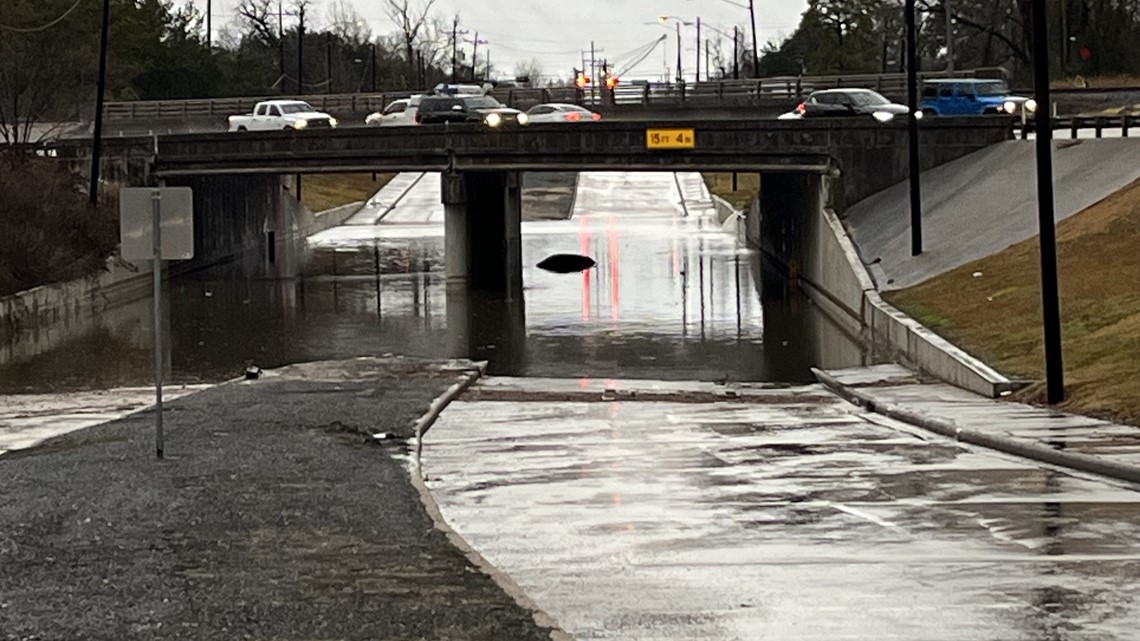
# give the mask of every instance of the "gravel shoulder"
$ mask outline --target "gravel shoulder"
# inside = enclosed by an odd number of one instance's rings
[[[471,374],[471,363],[443,364],[401,359],[362,359],[284,368],[253,382],[226,384],[170,403],[166,418],[168,459],[156,462],[153,453],[153,412],[143,412],[0,457],[0,639],[550,639],[550,632],[484,574],[435,527],[411,481],[406,443],[415,422],[447,388]]]

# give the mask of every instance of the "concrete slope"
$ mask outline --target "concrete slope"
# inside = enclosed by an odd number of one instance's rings
[[[425,174],[421,172],[402,172],[393,177],[388,183],[370,198],[357,214],[344,223],[350,225],[371,225],[375,224],[401,202],[407,192],[415,186],[424,178]],[[435,196],[438,201],[438,181]]]
[[[882,261],[871,269],[883,291],[909,287],[1033,237],[1038,233],[1034,142],[1011,141],[985,149],[923,174],[923,202],[924,254],[911,257],[908,185],[904,182],[860,202],[848,211],[846,220],[865,262]],[[1056,217],[1058,221],[1081,211],[1140,178],[1140,140],[1108,140],[1060,141],[1054,154],[1055,174]]]

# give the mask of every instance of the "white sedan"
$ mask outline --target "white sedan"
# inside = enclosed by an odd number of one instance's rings
[[[528,110],[529,123],[536,124],[540,123],[569,122],[592,122],[601,120],[601,115],[575,104],[549,103],[535,106]]]
[[[415,95],[410,98],[398,99],[388,104],[383,111],[371,114],[365,119],[365,124],[371,126],[406,126],[418,124],[417,113],[421,95]]]

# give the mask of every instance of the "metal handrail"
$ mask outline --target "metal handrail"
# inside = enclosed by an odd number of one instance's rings
[[[641,104],[698,101],[787,100],[800,99],[816,90],[844,87],[870,88],[885,93],[900,94],[905,91],[906,75],[899,73],[886,74],[851,74],[820,76],[793,76],[753,79],[704,81],[689,83],[632,83],[618,86],[611,94],[603,89],[581,91],[573,87],[537,88],[505,88],[492,90],[491,95],[512,106],[527,107],[544,102],[572,102],[580,104],[597,104],[612,101],[618,104]],[[255,104],[262,101],[288,98],[284,96],[264,96],[162,101],[109,102],[105,106],[104,117],[109,120],[180,118],[208,118],[223,119],[232,115],[252,112]],[[409,97],[419,92],[405,91],[373,93],[311,95],[295,97],[322,111],[341,114],[367,114],[380,111],[393,100]],[[921,74],[921,78],[967,77],[985,77],[1005,73],[995,69],[977,69],[957,72],[929,72]]]

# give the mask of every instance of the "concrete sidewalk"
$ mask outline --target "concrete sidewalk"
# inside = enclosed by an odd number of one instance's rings
[[[550,639],[553,628],[540,626],[541,614],[518,604],[526,599],[508,594],[480,561],[432,517],[412,479],[407,444],[417,421],[440,395],[475,376],[472,364],[428,362],[406,359],[359,359],[351,361],[295,366],[264,374],[262,380],[221,385],[170,403],[167,416],[167,460],[155,461],[153,450],[153,412],[143,412],[0,456],[0,639],[480,639],[493,640]]]
[[[887,416],[969,443],[1069,468],[1140,484],[1140,429],[1091,418],[1022,404],[986,398],[947,384],[929,381],[898,365],[876,366],[824,372],[816,369],[817,378],[834,391],[852,402]]]

